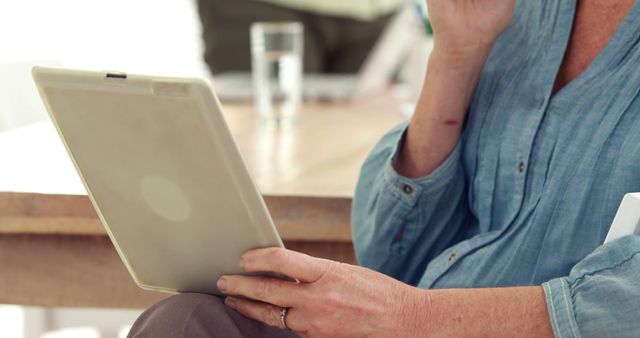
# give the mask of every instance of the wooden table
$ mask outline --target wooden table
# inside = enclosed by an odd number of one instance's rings
[[[69,306],[143,308],[167,295],[141,290],[134,284],[107,237],[52,125],[46,121],[38,124],[0,134],[0,303],[47,306]],[[350,224],[350,204],[360,165],[368,152],[384,132],[403,119],[397,101],[385,95],[365,101],[334,105],[318,103],[305,105],[297,125],[290,130],[276,131],[258,126],[252,108],[248,105],[226,104],[226,117],[287,247],[314,255],[351,263],[355,262],[351,241]]]

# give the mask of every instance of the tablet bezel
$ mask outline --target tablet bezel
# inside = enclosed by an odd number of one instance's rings
[[[241,244],[246,247],[274,246],[283,247],[283,243],[271,218],[263,199],[251,177],[237,145],[225,121],[220,104],[207,81],[195,78],[183,78],[148,76],[116,72],[101,72],[42,67],[33,67],[33,77],[49,114],[74,165],[86,189],[98,216],[120,257],[138,286],[144,289],[168,292],[203,292],[215,294],[221,294],[215,286],[216,274],[212,273],[206,290],[191,290],[179,289],[170,285],[161,285],[141,279],[135,268],[129,263],[131,250],[120,246],[119,241],[121,234],[113,232],[101,208],[102,201],[98,200],[92,192],[92,181],[101,178],[89,177],[83,169],[83,163],[79,163],[74,155],[74,147],[67,142],[64,129],[58,123],[64,112],[52,105],[46,89],[61,88],[67,90],[76,90],[130,94],[168,96],[175,95],[189,98],[195,100],[200,114],[207,123],[210,137],[224,146],[224,158],[217,159],[229,164],[232,169],[229,177],[238,185],[235,193],[240,194],[245,208],[256,224],[245,225],[247,241],[256,243],[253,245]],[[235,262],[237,273],[241,273],[238,257],[224,257]],[[207,282],[195,281],[195,286]],[[113,134],[117,136],[118,130],[112,130]],[[231,265],[227,261],[224,265]],[[256,227],[261,228],[256,232]]]

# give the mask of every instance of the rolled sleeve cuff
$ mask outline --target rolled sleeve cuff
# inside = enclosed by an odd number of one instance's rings
[[[569,285],[566,278],[556,278],[542,285],[544,290],[549,317],[554,333],[555,337],[560,338],[577,338],[581,337],[576,320],[573,302],[570,291]]]
[[[461,151],[461,143],[459,142],[451,153],[444,162],[429,175],[414,179],[411,179],[401,175],[395,170],[393,164],[398,153],[404,142],[404,138],[406,134],[406,129],[398,140],[397,146],[387,162],[384,172],[384,177],[388,186],[398,198],[410,206],[414,205],[421,194],[428,193],[434,193],[444,188],[456,175],[459,163]]]

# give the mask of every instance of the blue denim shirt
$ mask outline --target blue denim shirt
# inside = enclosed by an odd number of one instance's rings
[[[459,288],[534,285],[543,285],[553,330],[557,337],[640,337],[640,237],[630,236],[602,245],[624,193],[640,191],[640,1],[636,4],[604,49],[586,71],[556,94],[552,90],[570,36],[577,0],[518,0],[513,25],[498,40],[486,64],[470,105],[464,132],[460,142],[448,159],[430,175],[419,179],[409,179],[398,174],[391,163],[403,139],[406,123],[394,128],[376,145],[363,166],[354,201],[352,218],[355,248],[361,264],[422,288]]]

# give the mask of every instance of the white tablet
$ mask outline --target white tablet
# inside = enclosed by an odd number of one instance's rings
[[[172,292],[197,292],[220,294],[215,285],[220,274],[240,273],[239,258],[241,254],[252,248],[283,245],[262,198],[251,178],[223,117],[220,104],[205,81],[198,79],[153,77],[111,72],[94,72],[36,67],[33,71],[33,76],[48,111],[83,182],[97,213],[120,256],[136,283],[142,288]]]

